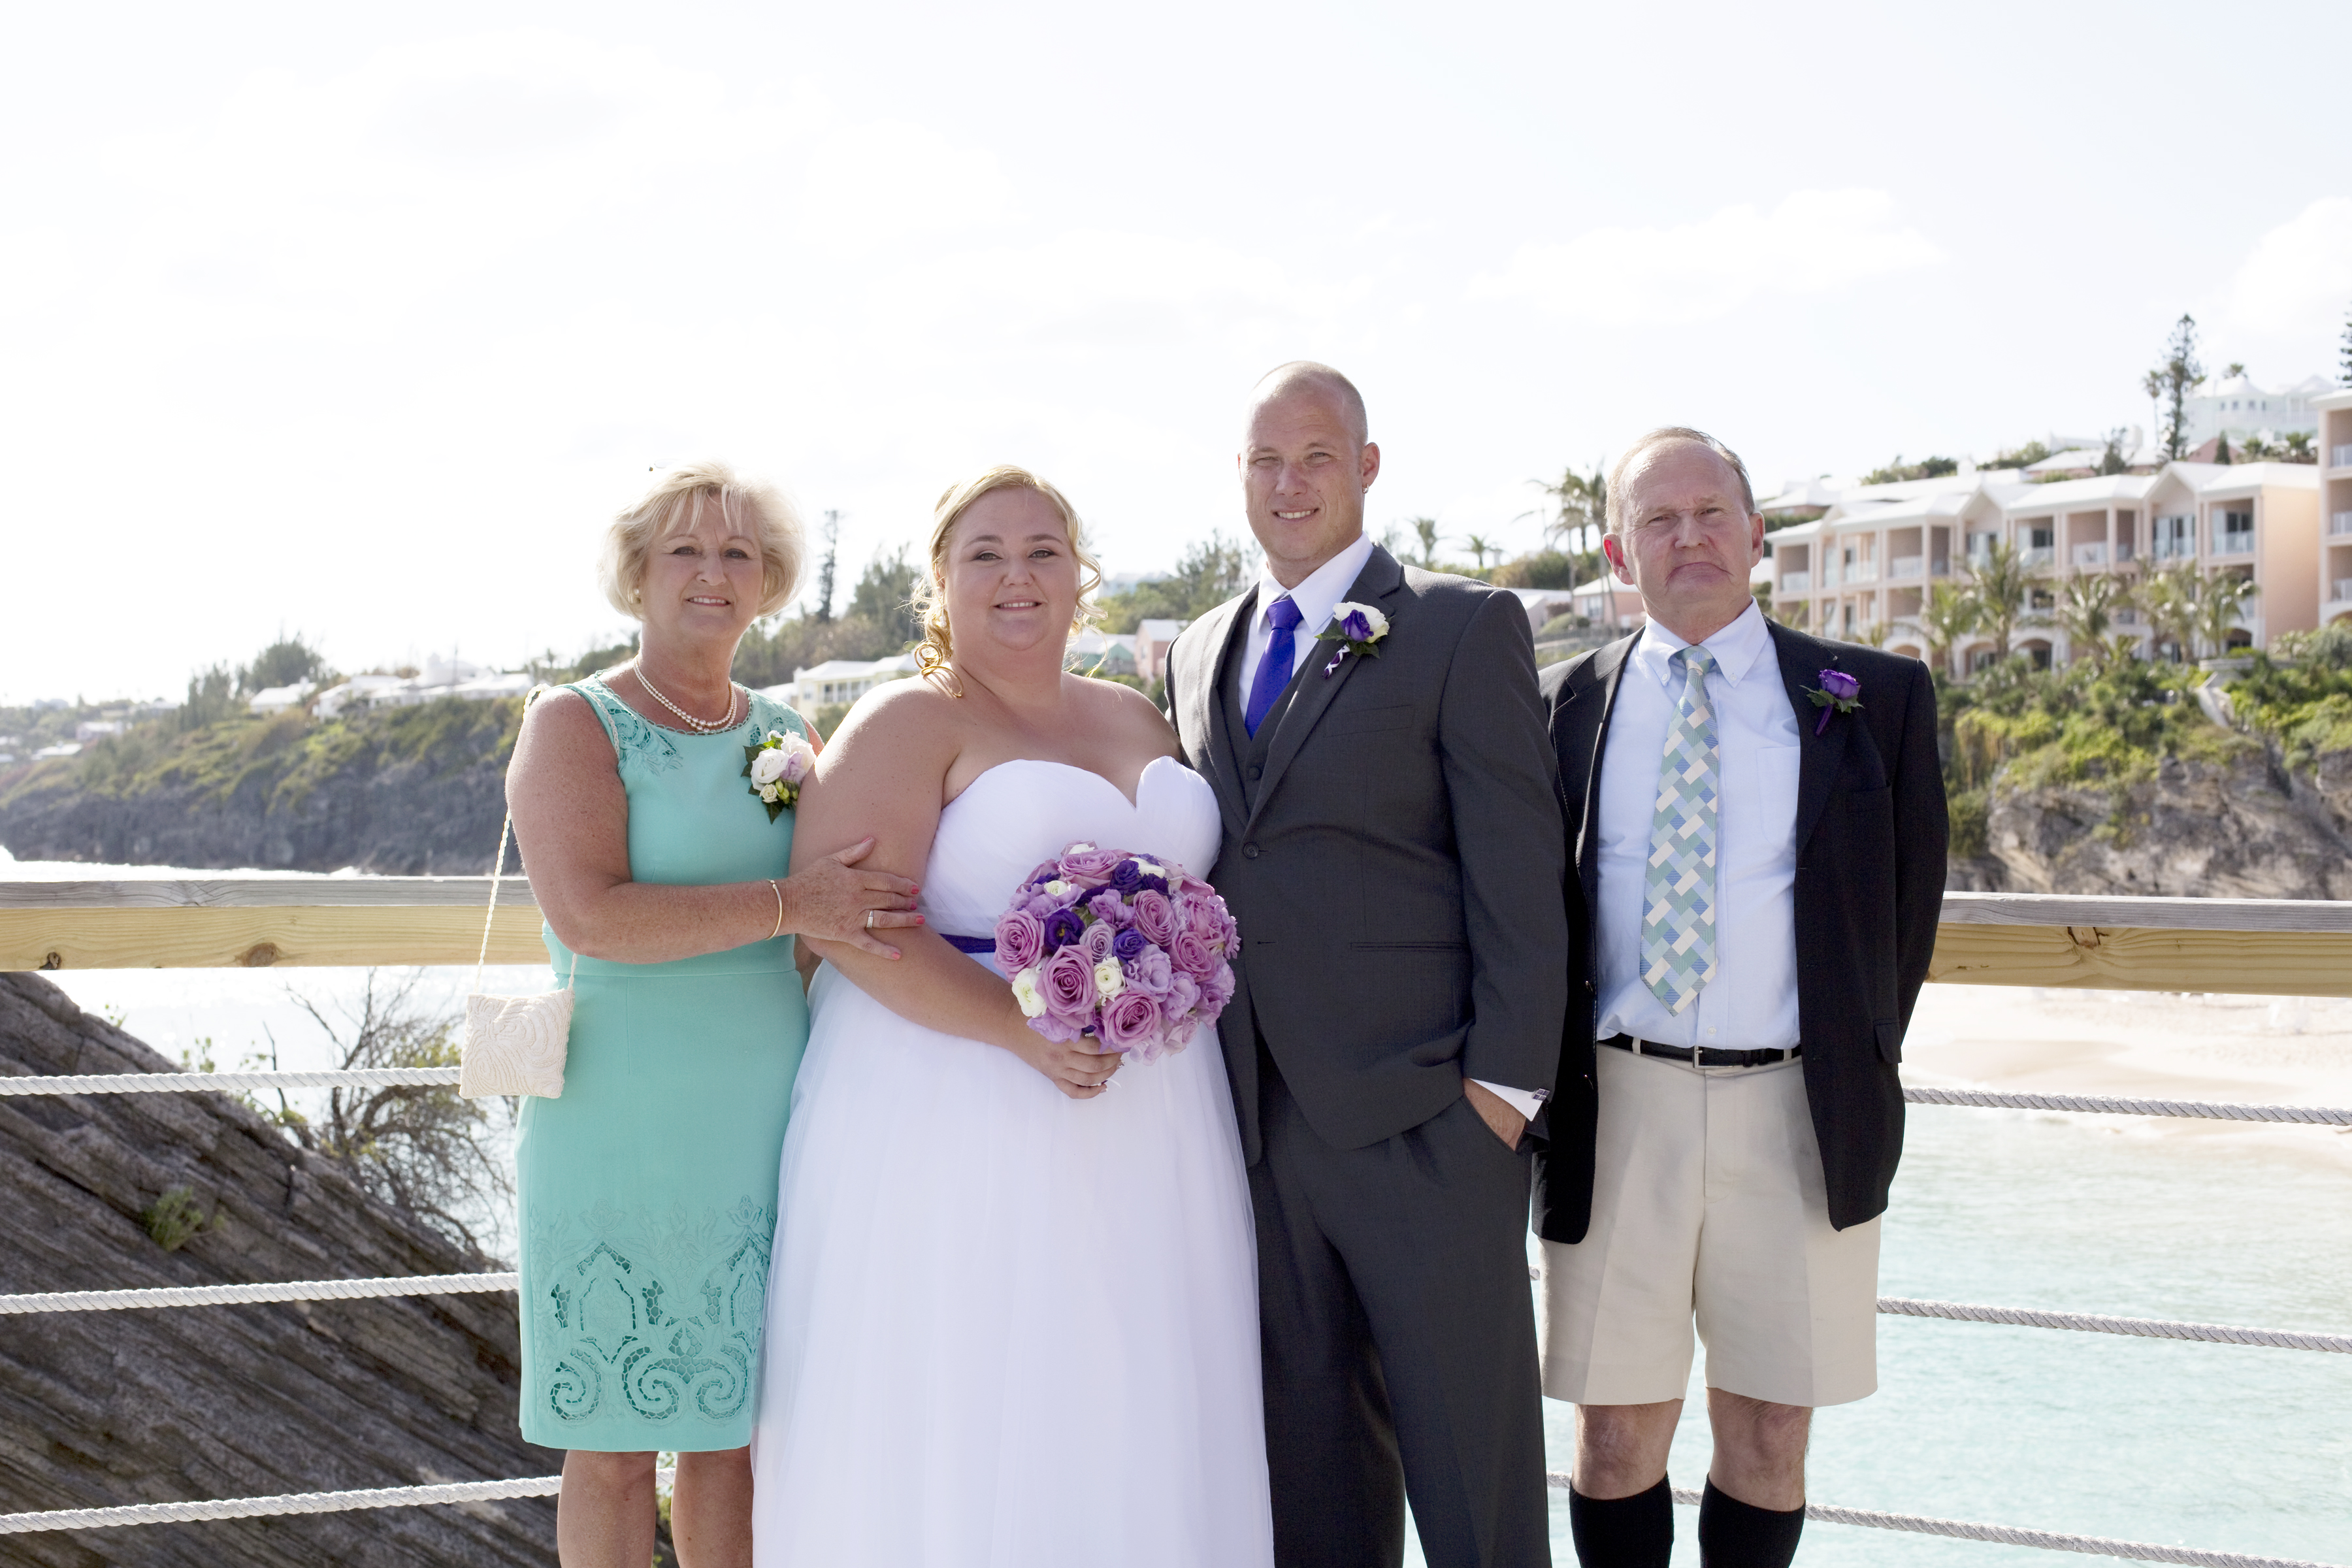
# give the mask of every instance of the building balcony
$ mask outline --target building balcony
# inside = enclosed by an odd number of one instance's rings
[[[2352,536],[2352,511],[2333,513],[2329,519],[2327,532],[2331,536]]]
[[[2332,603],[2340,603],[2352,602],[2352,578],[2336,579],[2332,585]]]
[[[2104,541],[2074,545],[2071,556],[2072,564],[2078,568],[2100,568],[2108,564],[2108,546]]]
[[[1922,577],[1925,564],[1923,557],[1916,555],[1891,557],[1888,563],[1887,578],[1894,581],[1915,580]]]
[[[2339,445],[2332,449],[2330,456],[2330,466],[2336,468],[2352,468],[2352,445]]]
[[[2249,532],[2223,533],[2216,541],[2214,555],[2223,557],[2249,556],[2253,553],[2254,544],[2252,533]]]
[[[1871,583],[1878,580],[1879,574],[1875,563],[1869,562],[1855,563],[1845,574],[1844,581],[1851,584]]]
[[[2020,563],[2028,568],[2048,566],[2053,563],[2054,552],[2052,546],[2029,546],[2019,551]]]
[[[1935,577],[1947,577],[1952,574],[1952,563],[1948,557],[1934,557],[1929,563],[1929,574]]]
[[[1811,572],[1795,572],[1783,574],[1780,580],[1780,591],[1782,595],[1792,595],[1811,593]]]

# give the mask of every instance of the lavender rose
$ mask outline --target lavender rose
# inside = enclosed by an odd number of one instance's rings
[[[1081,842],[1071,845],[1058,859],[1059,873],[1066,879],[1098,885],[1108,878],[1112,868],[1123,857],[1115,851],[1100,849],[1089,843]]]
[[[1141,1049],[1149,1058],[1164,1026],[1160,1004],[1150,996],[1132,990],[1124,993],[1105,1009],[1102,1023],[1102,1037],[1105,1050],[1124,1052]]]
[[[1215,942],[1228,934],[1229,918],[1224,912],[1221,900],[1213,898],[1195,898],[1185,900],[1184,912],[1190,930],[1204,942]]]
[[[1161,998],[1164,1016],[1172,1020],[1185,1019],[1199,1005],[1201,994],[1197,982],[1191,975],[1172,972],[1166,995]]]
[[[995,955],[1002,969],[1008,974],[1016,973],[1038,963],[1044,952],[1045,942],[1043,922],[1034,915],[1014,908],[1000,919],[994,930],[996,942]]]
[[[1092,1023],[1097,993],[1092,962],[1079,947],[1066,947],[1053,954],[1043,966],[1039,988],[1045,1000],[1047,1016],[1081,1029]]]
[[[1839,669],[1825,668],[1819,671],[1819,678],[1825,691],[1832,698],[1841,700],[1849,700],[1859,695],[1860,682],[1856,677]]]
[[[1202,996],[1196,1011],[1205,1019],[1213,1019],[1220,1014],[1234,994],[1236,982],[1230,965],[1218,962],[1213,971],[1201,981]]]
[[[1221,962],[1196,931],[1186,931],[1178,934],[1167,951],[1175,968],[1204,983],[1213,970],[1222,966]]]
[[[1090,962],[1098,963],[1111,955],[1118,932],[1116,928],[1105,923],[1097,922],[1087,927],[1077,945],[1088,957]]]
[[[1167,896],[1149,890],[1137,893],[1130,909],[1134,929],[1154,945],[1164,948],[1171,942],[1180,928],[1176,907]]]
[[[1098,921],[1106,922],[1117,929],[1123,929],[1132,923],[1132,913],[1116,888],[1107,888],[1094,893],[1086,902]]]

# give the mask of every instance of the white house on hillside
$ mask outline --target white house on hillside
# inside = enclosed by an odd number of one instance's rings
[[[2320,504],[2318,595],[2321,601],[2317,619],[2324,625],[2352,617],[2352,390],[2337,390],[2312,398],[2320,424],[2317,445]]]
[[[913,654],[903,654],[877,661],[829,660],[814,667],[797,669],[793,680],[765,689],[763,694],[811,717],[819,707],[851,704],[883,682],[916,675],[919,666]]]

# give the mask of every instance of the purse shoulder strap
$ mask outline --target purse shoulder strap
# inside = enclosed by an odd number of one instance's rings
[[[488,949],[493,931],[507,846],[511,834],[512,816],[510,807],[505,816],[491,873],[491,885],[482,939],[478,957],[477,973],[471,989],[479,994]],[[551,688],[542,683],[533,687],[524,699],[524,711]],[[572,954],[572,975],[567,980],[567,986],[576,978],[577,952]]]

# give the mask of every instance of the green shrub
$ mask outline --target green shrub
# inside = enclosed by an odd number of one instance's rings
[[[170,1188],[142,1212],[140,1217],[149,1236],[166,1252],[175,1251],[209,1226],[209,1220],[189,1187],[181,1185]]]

